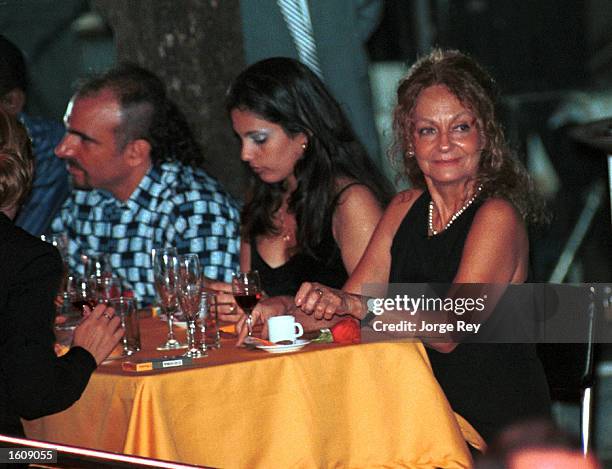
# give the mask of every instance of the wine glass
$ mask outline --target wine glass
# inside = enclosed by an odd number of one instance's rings
[[[155,287],[159,297],[159,301],[167,317],[169,331],[166,342],[157,348],[159,350],[173,350],[185,347],[175,337],[173,328],[174,316],[178,306],[179,259],[175,248],[157,248],[152,251],[153,261],[153,270]]]
[[[248,336],[252,337],[252,311],[262,296],[258,271],[243,272],[239,271],[233,274],[232,283],[232,292],[236,302],[241,309],[245,312],[247,319]]]
[[[139,351],[141,346],[140,341],[140,334],[138,318],[138,313],[134,298],[128,298],[121,296],[109,299],[109,305],[114,308],[115,313],[120,319],[124,334],[122,340],[122,357],[130,356]]]
[[[40,239],[51,244],[57,248],[60,253],[62,260],[66,263],[68,247],[68,241],[67,234],[63,232],[59,233],[51,234],[41,234]]]
[[[206,351],[208,347],[219,349],[221,346],[220,332],[218,326],[218,315],[216,302],[217,302],[215,294],[208,291],[202,291],[201,296],[199,317],[200,331],[200,348],[202,351]]]
[[[72,276],[68,276],[66,286],[66,294],[72,306],[73,311],[80,317],[83,313],[84,306],[88,306],[93,309],[97,303],[95,279]]]
[[[63,291],[61,295],[61,302],[56,309],[55,327],[59,330],[72,330],[76,327],[83,317],[84,307],[86,305],[93,309],[97,302],[96,300],[95,289],[92,289],[88,279],[71,275],[68,275],[66,279]]]
[[[52,245],[58,249],[63,263],[63,274],[61,283],[58,292],[59,296],[66,300],[67,296],[66,289],[66,285],[68,274],[68,238],[65,232],[50,234],[41,234],[40,239]],[[57,312],[64,311],[64,307],[60,307]]]
[[[187,254],[179,257],[180,272],[179,277],[178,297],[181,309],[185,316],[187,321],[188,350],[184,356],[195,358],[203,356],[195,341],[196,321],[200,307],[200,297],[202,282],[202,273],[198,256],[195,254]]]
[[[122,287],[121,282],[118,277],[104,276],[102,277],[91,277],[95,280],[97,299],[98,303],[108,303],[112,299],[118,298],[122,296]]]
[[[84,264],[84,271],[86,276],[104,277],[108,277],[112,276],[112,270],[109,255],[104,253],[94,253],[90,254],[82,254],[81,258]]]

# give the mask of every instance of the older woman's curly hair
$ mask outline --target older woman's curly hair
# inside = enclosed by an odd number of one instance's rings
[[[414,127],[413,114],[419,94],[422,90],[435,85],[443,85],[460,100],[462,104],[474,113],[483,144],[476,183],[482,185],[482,198],[502,198],[512,203],[520,213],[526,223],[537,224],[546,220],[542,201],[535,191],[533,183],[526,170],[510,149],[507,143],[501,126],[497,119],[495,105],[497,97],[497,90],[494,80],[476,61],[459,51],[434,49],[430,54],[419,59],[409,70],[406,76],[400,81],[397,92],[397,101],[393,117],[394,142],[391,151],[391,157],[402,165],[404,174],[416,188],[425,188],[425,179],[414,157],[413,142]]]
[[[30,139],[24,126],[0,108],[0,211],[4,211],[19,208],[30,192],[34,169],[34,162]]]

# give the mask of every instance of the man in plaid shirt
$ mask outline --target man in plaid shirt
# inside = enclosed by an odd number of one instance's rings
[[[52,223],[53,232],[66,232],[68,239],[68,265],[73,272],[83,273],[81,255],[108,253],[112,270],[142,303],[151,303],[155,295],[151,262],[151,248],[175,246],[179,253],[193,252],[199,254],[206,277],[229,282],[232,271],[238,269],[239,237],[239,212],[236,203],[210,175],[194,166],[202,162],[201,153],[182,114],[167,97],[163,83],[153,73],[133,65],[121,66],[85,83],[70,101],[65,116],[66,134],[56,149],[57,156],[65,161],[76,187]]]

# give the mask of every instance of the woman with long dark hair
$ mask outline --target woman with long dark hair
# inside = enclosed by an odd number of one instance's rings
[[[265,292],[271,296],[283,296],[264,303],[255,311],[255,317],[272,303],[281,312],[284,299],[294,295],[302,281],[319,281],[340,288],[357,264],[391,194],[386,180],[368,157],[363,147],[357,139],[340,107],[316,75],[299,62],[288,58],[270,58],[246,68],[234,81],[228,91],[226,105],[235,132],[242,144],[241,159],[249,165],[252,177],[242,215],[241,269],[259,271]]]

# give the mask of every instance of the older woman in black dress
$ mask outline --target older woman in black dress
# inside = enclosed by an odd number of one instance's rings
[[[363,257],[341,292],[318,284],[304,283],[294,299],[301,310],[318,318],[331,319],[336,313],[349,314],[361,319],[366,313],[363,301],[356,295],[349,295],[345,292],[359,293],[363,284],[410,283],[523,283],[528,279],[529,247],[526,225],[543,217],[527,173],[510,152],[495,114],[495,89],[493,80],[476,62],[459,52],[436,50],[414,64],[399,85],[394,120],[396,147],[402,155],[406,174],[414,187],[397,195],[386,210]],[[428,344],[428,352],[435,374],[455,411],[464,416],[488,439],[500,428],[516,419],[549,413],[549,396],[543,370],[533,346],[520,344],[469,344],[448,342]]]

